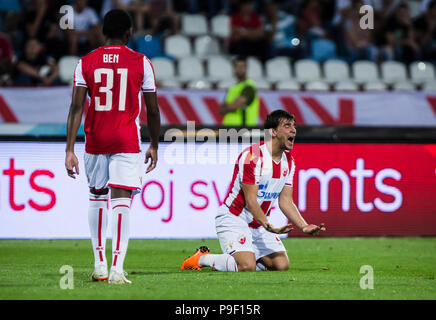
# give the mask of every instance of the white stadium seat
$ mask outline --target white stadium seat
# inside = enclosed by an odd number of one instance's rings
[[[416,84],[432,81],[436,81],[434,65],[432,63],[426,62],[420,62],[416,61],[418,62],[413,62],[410,66],[410,73],[412,82]]]
[[[198,57],[203,57],[211,55],[216,55],[220,54],[220,47],[218,41],[214,38],[207,35],[203,35],[205,36],[200,36],[194,39],[194,47],[195,55],[200,56]]]
[[[59,67],[59,76],[61,81],[65,83],[72,84],[73,84],[74,78],[74,72],[76,67],[79,60],[79,57],[75,56],[63,56],[59,61],[58,65]]]
[[[324,63],[324,69],[325,81],[332,83],[339,81],[343,81],[349,79],[350,75],[349,68],[347,63],[341,60],[329,60]]]
[[[254,81],[257,88],[258,89],[264,89],[268,90],[271,89],[271,83],[266,80],[260,79],[258,79]]]
[[[412,82],[406,81],[401,81],[403,82],[398,82],[394,84],[393,85],[393,90],[398,91],[415,91],[416,89]]]
[[[318,80],[314,80],[316,81],[311,81],[307,83],[306,84],[305,89],[308,91],[329,91],[329,86],[326,82]]]
[[[262,64],[259,59],[258,59],[254,57],[248,57],[247,60],[247,77],[254,80],[261,79],[263,78],[263,68]]]
[[[208,32],[207,22],[205,16],[200,14],[184,14],[181,18],[181,32],[186,35],[189,36],[197,36],[207,34]]]
[[[175,68],[174,63],[171,59],[160,57],[156,57],[158,58],[152,58],[151,60],[153,67],[155,71],[155,75],[157,80],[161,80],[174,78],[175,74]]]
[[[406,67],[403,63],[396,61],[386,61],[381,64],[381,71],[382,79],[385,83],[390,84],[407,80],[407,74]]]
[[[212,35],[222,38],[228,38],[230,35],[230,20],[229,16],[225,15],[215,15],[211,20],[211,31]]]
[[[303,59],[295,62],[294,68],[297,81],[301,82],[314,81],[321,79],[321,71],[318,62],[311,60],[307,59]]]
[[[237,83],[236,79],[232,78],[228,78],[230,79],[225,79],[218,82],[217,84],[217,88],[220,89],[227,89],[233,86]]]
[[[334,87],[336,91],[358,91],[359,89],[358,85],[354,82],[350,81],[340,81],[335,84]]]
[[[284,57],[277,57],[267,61],[265,65],[266,69],[266,75],[268,80],[272,81],[287,80],[291,78],[291,66],[288,58]]]
[[[229,60],[222,56],[213,56],[207,58],[207,74],[210,80],[212,81],[216,80],[216,81],[220,80],[229,79],[233,77],[233,69],[232,64]]]
[[[204,78],[204,70],[202,62],[198,57],[185,57],[178,60],[178,79],[182,81],[195,80],[199,80]]]
[[[188,88],[195,89],[211,89],[212,87],[211,83],[205,80],[191,80],[187,85]]]
[[[368,82],[363,85],[363,89],[366,91],[384,91],[388,89],[386,84],[382,82],[376,81],[372,82]]]
[[[360,60],[362,61],[358,61],[354,62],[352,66],[353,76],[354,81],[355,81],[359,83],[365,83],[379,80],[377,65],[373,62],[372,61]]]
[[[161,87],[168,88],[181,88],[182,86],[182,85],[178,80],[172,79],[164,79],[166,80],[159,81],[161,85]]]
[[[171,56],[178,58],[189,56],[192,54],[191,44],[188,38],[184,36],[180,35],[173,35],[167,37],[164,42],[164,47],[165,53]]]
[[[291,80],[281,80],[283,81],[279,81],[276,85],[276,89],[281,90],[300,90],[300,86],[298,83],[298,82]]]
[[[422,90],[425,91],[432,91],[436,92],[436,81],[429,81],[431,82],[427,82],[423,85]]]

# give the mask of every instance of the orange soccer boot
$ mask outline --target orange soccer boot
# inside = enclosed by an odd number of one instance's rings
[[[181,270],[199,270],[202,268],[199,264],[199,260],[201,256],[208,254],[210,254],[210,252],[209,248],[205,246],[200,246],[202,247],[198,248],[194,254],[188,258],[184,260],[181,266]]]

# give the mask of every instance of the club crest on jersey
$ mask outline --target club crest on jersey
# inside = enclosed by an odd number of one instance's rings
[[[238,241],[242,246],[246,241],[246,237],[245,236],[241,236],[238,240]]]
[[[286,176],[288,172],[288,171],[286,168],[283,172],[283,176]]]

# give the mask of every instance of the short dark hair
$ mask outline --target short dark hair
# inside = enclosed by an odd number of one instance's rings
[[[132,27],[132,21],[130,15],[126,11],[119,9],[113,9],[106,13],[104,17],[103,24],[103,34],[107,37],[113,39],[122,38],[126,31]]]
[[[237,55],[233,60],[233,62],[234,64],[239,61],[247,62],[247,57],[243,55]]]
[[[264,122],[264,129],[269,129],[271,128],[276,130],[282,120],[286,120],[295,121],[295,119],[294,115],[287,112],[283,110],[276,110],[267,115],[267,116]]]

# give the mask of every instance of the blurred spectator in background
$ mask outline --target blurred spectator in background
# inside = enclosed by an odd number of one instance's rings
[[[253,80],[247,78],[247,64],[246,57],[242,56],[239,56],[234,59],[234,72],[237,79],[237,84],[227,90],[224,102],[220,106],[219,114],[224,115],[223,121],[223,125],[228,126],[255,126],[258,122],[260,102],[257,92],[256,86]]]
[[[419,55],[419,48],[415,38],[413,25],[411,20],[407,3],[403,2],[396,8],[394,13],[386,20],[385,27],[385,46],[383,51],[385,56],[385,58],[398,60],[409,63],[417,59]]]
[[[11,43],[8,37],[4,33],[0,32],[0,85],[8,85],[12,84],[11,80],[12,76],[13,66],[13,60],[14,56]]]
[[[418,44],[422,49],[422,54],[421,58],[426,61],[430,61],[436,64],[436,1],[433,0],[427,4],[427,10],[414,21],[414,26],[416,35],[416,39]]]
[[[59,84],[58,76],[59,74],[59,69],[54,59],[44,54],[42,45],[36,38],[26,40],[24,55],[19,60],[17,66],[19,72],[15,81],[16,85],[42,85],[47,86],[57,84]]]
[[[295,16],[279,10],[277,4],[273,2],[267,4],[265,14],[265,32],[271,44],[270,47],[272,51],[270,55],[271,57],[280,56],[288,56],[294,59],[298,59],[302,57],[301,42],[297,34],[296,24],[296,20]]]
[[[167,19],[161,19],[155,22],[158,24],[153,25],[151,31],[143,35],[139,35],[136,39],[134,44],[137,51],[145,55],[150,59],[158,57],[164,57],[174,59],[170,56],[165,54],[162,45],[162,39],[165,34],[167,29],[169,28]]]
[[[140,31],[138,32],[144,31],[145,25],[144,27],[144,22],[145,14],[148,12],[149,8],[145,1],[137,0],[113,0],[116,8],[124,10],[130,13],[130,15],[134,18],[133,20],[135,24],[135,31]]]
[[[357,60],[370,60],[376,62],[378,57],[378,52],[377,47],[373,44],[372,33],[372,29],[362,29],[360,26],[360,21],[363,14],[360,14],[360,9],[364,4],[363,0],[352,0],[352,8],[348,16],[344,20],[345,46],[346,44],[348,62],[353,62]]]
[[[35,38],[45,46],[46,53],[58,59],[67,52],[67,48],[66,43],[62,40],[62,36],[58,26],[58,20],[57,15],[62,4],[62,1],[52,0],[53,1],[39,0],[28,0],[24,9],[23,18],[25,25],[26,39]]]
[[[261,19],[259,15],[254,10],[253,0],[241,0],[239,12],[231,16],[231,33],[229,45],[229,53],[238,55],[251,56],[255,56],[264,61],[266,60],[270,51],[269,49],[268,42],[265,36]]]
[[[102,34],[100,31],[101,27],[98,16],[95,11],[95,10],[87,6],[87,0],[74,0],[74,30],[67,30],[69,47],[69,55],[81,55],[85,54],[103,44]]]
[[[321,3],[316,0],[306,0],[302,5],[301,10],[301,14],[299,22],[299,30],[304,37],[304,45],[305,51],[304,56],[320,62],[336,58],[336,46],[334,41],[330,39],[330,34],[324,27],[321,14],[322,10]]]

